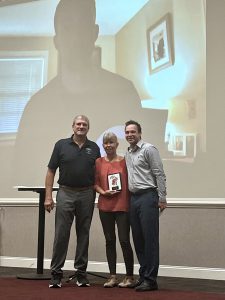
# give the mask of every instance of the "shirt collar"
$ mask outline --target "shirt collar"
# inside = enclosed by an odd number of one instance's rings
[[[142,148],[142,147],[144,143],[144,141],[143,140],[139,140],[138,144],[137,142],[137,147]]]
[[[90,145],[90,141],[86,136],[86,139],[83,145],[84,148],[84,146],[87,147],[85,146]],[[70,143],[72,144],[76,144],[73,139],[73,135],[74,137],[73,133],[70,138]]]
[[[143,144],[144,144],[143,140],[139,140],[137,144],[136,143],[135,147],[131,148],[132,147],[128,147],[128,151],[131,152],[135,152],[139,149],[142,148]]]

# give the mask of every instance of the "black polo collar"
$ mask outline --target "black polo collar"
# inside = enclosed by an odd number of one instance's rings
[[[90,146],[91,145],[90,141],[86,136],[86,139],[82,147]],[[73,139],[74,134],[72,134],[70,138],[70,144],[76,144]]]

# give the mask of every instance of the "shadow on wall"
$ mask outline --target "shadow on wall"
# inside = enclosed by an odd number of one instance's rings
[[[161,152],[164,148],[165,127],[167,119],[167,111],[150,110],[141,108],[141,101],[133,84],[129,80],[101,68],[95,45],[98,35],[98,26],[95,22],[95,4],[93,0],[84,1],[80,0],[73,1],[67,0],[61,0],[57,7],[54,20],[56,34],[54,40],[59,56],[59,71],[57,76],[31,98],[26,107],[22,116],[17,136],[15,152],[15,176],[13,185],[43,185],[47,166],[54,144],[58,139],[68,137],[72,132],[72,121],[75,116],[81,114],[87,115],[91,123],[90,134],[91,138],[97,141],[103,132],[112,128],[124,125],[127,120],[134,119],[141,123],[146,139],[157,146]]]

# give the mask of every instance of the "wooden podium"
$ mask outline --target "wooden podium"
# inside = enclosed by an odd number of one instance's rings
[[[51,275],[49,271],[44,273],[43,269],[44,253],[44,248],[45,226],[45,210],[44,206],[45,196],[45,187],[29,186],[17,186],[18,191],[30,191],[35,192],[39,194],[39,208],[38,229],[38,237],[37,258],[37,266],[36,273],[32,273],[22,274],[17,275],[18,280],[19,279],[29,279],[34,280],[34,279],[38,280],[49,279],[51,278]],[[54,186],[53,191],[57,191],[58,189],[59,188],[55,187]]]

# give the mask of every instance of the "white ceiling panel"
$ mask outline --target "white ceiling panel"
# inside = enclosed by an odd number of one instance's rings
[[[21,0],[13,0],[18,4],[11,5],[14,1],[12,0],[0,0],[0,35],[6,36],[11,35],[26,35],[24,36],[32,35],[36,36],[50,35],[54,35],[54,28],[53,23],[55,8],[59,1],[60,0],[34,0],[29,2]],[[115,35],[138,11],[150,0],[96,0],[97,16],[97,22],[100,28],[100,35]],[[27,2],[19,4],[17,2]]]

